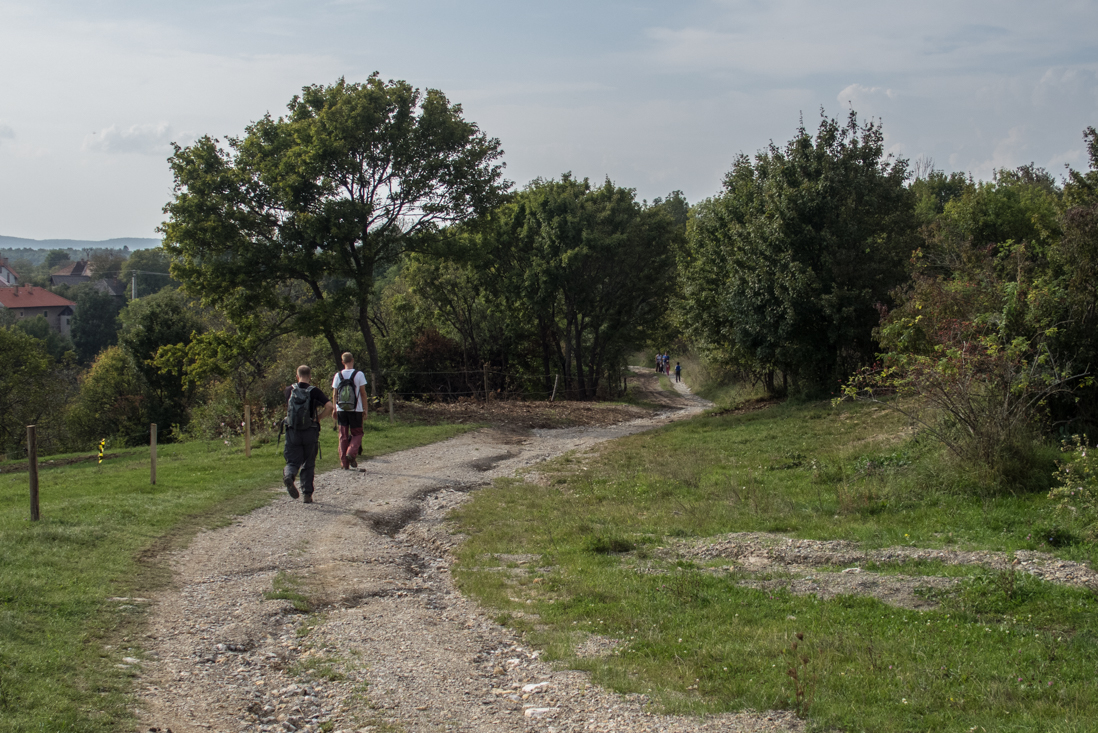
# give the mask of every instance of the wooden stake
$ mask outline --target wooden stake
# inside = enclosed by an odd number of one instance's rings
[[[30,505],[31,521],[39,521],[40,517],[39,504],[39,483],[37,454],[36,425],[27,426],[28,464],[29,471]]]
[[[245,450],[245,456],[250,458],[251,452],[251,437],[250,433],[251,429],[251,414],[250,405],[245,405],[244,408],[245,426],[244,436]]]
[[[151,484],[155,486],[156,482],[157,443],[157,425],[153,422],[150,426],[150,445],[151,467]]]
[[[389,416],[391,425],[394,421],[394,396],[392,391],[388,392],[389,412]]]
[[[555,377],[553,390],[551,398],[551,402],[555,401],[555,396],[559,382],[559,374],[556,374]]]

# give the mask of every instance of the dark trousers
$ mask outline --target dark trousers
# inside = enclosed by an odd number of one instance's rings
[[[299,475],[300,481],[300,489],[303,494],[312,494],[314,489],[315,464],[319,446],[319,428],[300,431],[287,428],[284,447],[284,456],[286,463],[283,474],[291,478]]]

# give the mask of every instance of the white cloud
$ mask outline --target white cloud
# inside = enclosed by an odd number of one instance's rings
[[[836,99],[843,105],[858,110],[862,109],[863,103],[870,103],[874,101],[879,101],[882,97],[892,101],[899,95],[893,89],[874,86],[870,87],[856,83],[848,86],[838,93]]]
[[[94,132],[84,137],[83,150],[117,154],[162,155],[171,152],[171,144],[177,137],[168,123],[134,125],[126,129],[120,129],[114,124],[100,131]]]

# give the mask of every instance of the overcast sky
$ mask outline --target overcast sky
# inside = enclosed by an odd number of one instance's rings
[[[364,80],[371,73],[441,90],[489,135],[501,138],[509,178],[518,184],[568,171],[600,182],[606,176],[650,199],[680,188],[692,203],[716,193],[734,157],[792,137],[801,118],[814,130],[822,107],[829,116],[843,116],[851,104],[861,117],[881,119],[890,150],[912,160],[931,157],[937,167],[988,179],[995,169],[1033,162],[1061,175],[1065,165],[1086,168],[1082,130],[1098,121],[1098,3],[1092,1],[832,2],[739,0],[495,2],[424,0],[336,0],[332,2],[151,2],[135,0],[0,2],[0,234],[38,239],[154,236],[173,183],[165,160],[173,141],[186,144],[201,134],[236,135],[267,111],[277,116],[303,85]]]

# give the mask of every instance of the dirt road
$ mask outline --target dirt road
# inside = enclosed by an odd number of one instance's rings
[[[444,442],[368,461],[361,471],[333,471],[317,478],[316,504],[306,505],[285,496],[224,528],[204,533],[170,559],[176,583],[153,599],[144,657],[122,660],[138,670],[139,731],[196,731],[733,731],[800,730],[800,723],[786,713],[728,715],[703,719],[653,715],[642,696],[623,697],[592,686],[584,673],[556,670],[454,588],[448,568],[454,539],[444,522],[446,514],[477,488],[566,452],[591,450],[600,443],[694,415],[707,405],[680,386],[678,395],[658,391],[651,371],[638,380],[663,407],[653,415],[612,426],[538,430],[485,429]],[[312,613],[293,607],[308,597]],[[287,598],[268,600],[274,589]]]

